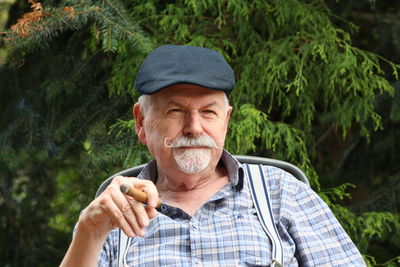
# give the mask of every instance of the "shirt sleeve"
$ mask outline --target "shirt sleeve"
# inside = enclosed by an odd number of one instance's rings
[[[115,263],[116,248],[114,245],[116,233],[115,234],[116,230],[115,229],[110,232],[103,245],[98,261],[98,267],[107,267],[116,266]],[[75,235],[77,227],[77,222],[74,227],[73,234],[73,238]],[[86,211],[86,208],[79,213],[81,214]]]
[[[308,186],[294,178],[291,174],[275,169],[266,170],[268,177],[272,177],[269,182],[271,190],[270,195],[273,207],[275,218],[278,223],[278,228],[283,241],[291,244],[295,251],[295,256],[300,266],[365,266],[365,263],[360,253],[325,202]]]
[[[98,263],[98,267],[117,267],[117,256],[116,258],[117,252],[117,247],[115,244],[118,233],[117,235],[118,230],[114,229],[109,234],[103,245],[103,247],[99,257]]]

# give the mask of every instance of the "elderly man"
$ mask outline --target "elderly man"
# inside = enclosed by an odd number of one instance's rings
[[[136,132],[141,142],[146,145],[154,160],[147,165],[137,178],[117,176],[101,195],[92,201],[80,216],[72,242],[61,266],[116,266],[122,263],[128,266],[271,266],[361,266],[365,264],[359,252],[326,205],[310,188],[282,170],[265,165],[260,169],[267,185],[268,196],[271,201],[272,221],[281,242],[282,261],[278,262],[273,255],[277,245],[261,224],[252,200],[249,179],[250,173],[223,148],[232,107],[228,105],[228,97],[235,84],[233,71],[220,54],[212,50],[198,47],[166,45],[156,49],[146,58],[137,75],[136,88],[142,95],[134,106],[133,113],[136,120]],[[120,191],[120,184],[126,184],[147,193],[146,206]],[[129,237],[121,254],[121,239],[124,233]],[[159,197],[163,200],[161,207],[156,208]]]

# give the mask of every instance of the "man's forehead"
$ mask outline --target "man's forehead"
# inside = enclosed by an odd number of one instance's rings
[[[198,88],[190,87],[186,88],[181,85],[180,86],[168,88],[161,91],[155,94],[151,95],[152,99],[152,109],[155,111],[162,111],[170,107],[177,107],[190,109],[194,109],[212,107],[224,107],[224,92],[212,90],[205,88]]]
[[[155,97],[167,102],[175,100],[176,101],[180,99],[200,98],[207,99],[212,99],[217,102],[219,99],[223,100],[224,96],[223,92],[191,84],[177,84],[166,88],[161,91],[154,94]]]
[[[194,104],[198,104],[201,108],[208,107],[218,106],[219,104],[219,102],[215,100],[209,100],[205,99],[204,101],[199,100],[195,98],[193,98],[192,101],[185,101],[185,98],[183,101],[178,99],[177,100],[173,99],[169,101],[168,101],[164,104],[168,107],[181,107],[183,108],[188,106],[192,106]]]

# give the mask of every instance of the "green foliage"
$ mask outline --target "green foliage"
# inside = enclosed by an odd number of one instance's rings
[[[253,152],[257,151],[257,146],[261,140],[261,145],[273,153],[274,157],[297,163],[299,167],[303,169],[309,178],[311,184],[319,188],[319,184],[316,172],[311,165],[306,146],[304,142],[304,133],[290,125],[283,123],[268,121],[268,116],[253,105],[248,103],[240,106],[234,113],[232,119],[233,123],[230,124],[229,132],[231,137],[226,141],[226,148],[234,154],[245,154],[251,151]]]
[[[0,238],[0,244],[8,244],[18,236],[15,248],[0,245],[0,257],[9,265],[26,266],[30,265],[53,266],[58,264],[71,238],[71,232],[79,213],[92,199],[99,184],[112,173],[150,160],[149,154],[136,138],[131,113],[133,102],[138,98],[134,88],[135,74],[146,55],[156,46],[167,43],[197,45],[214,49],[224,55],[235,70],[237,85],[230,99],[233,109],[226,146],[234,154],[253,154],[283,159],[297,165],[306,172],[314,188],[329,205],[362,252],[369,266],[393,266],[399,262],[398,254],[400,231],[398,209],[347,206],[350,197],[357,189],[348,180],[372,166],[367,151],[360,149],[360,143],[375,153],[372,162],[380,161],[380,166],[397,166],[396,157],[390,157],[399,139],[398,124],[399,95],[390,82],[398,77],[399,66],[377,54],[353,44],[359,29],[350,21],[334,11],[338,2],[328,7],[329,1],[271,0],[245,1],[241,0],[113,1],[66,0],[62,1],[44,1],[40,4],[31,1],[32,7],[8,32],[2,34],[2,52],[8,55],[6,63],[0,67],[0,161],[1,179],[0,224],[5,235]],[[398,191],[398,168],[380,173],[369,179],[386,181],[390,176],[394,195]],[[383,251],[388,245],[394,249]]]
[[[368,267],[373,266],[380,266],[391,267],[395,267],[399,266],[400,262],[400,257],[396,257],[382,264],[377,264],[374,258],[374,257],[368,255],[364,255],[364,260],[365,260]]]
[[[80,30],[89,25],[96,25],[95,30],[95,37],[104,51],[111,52],[116,52],[121,41],[126,40],[132,45],[146,54],[152,50],[151,40],[146,37],[140,27],[130,19],[124,6],[118,1],[79,1],[72,0],[64,1],[59,7],[47,6],[43,6],[37,3],[32,5],[34,10],[23,17],[14,25],[4,39],[13,52],[23,52],[30,51],[36,47],[47,48],[50,41],[57,37],[62,33],[71,30],[75,31]]]
[[[346,231],[362,252],[373,251],[375,252],[377,243],[381,240],[389,240],[390,247],[398,247],[400,243],[397,236],[400,234],[400,214],[395,214],[388,212],[367,212],[359,214],[341,205],[334,203],[338,200],[342,200],[351,197],[349,193],[345,191],[350,187],[355,187],[351,184],[343,184],[335,188],[324,189],[318,193],[330,207]],[[400,256],[390,259],[385,263],[381,265],[376,263],[376,258],[370,255],[364,254],[364,258],[368,266],[392,266],[391,264],[399,261]],[[378,254],[374,254],[379,258],[382,256]],[[381,258],[380,260],[385,260]]]

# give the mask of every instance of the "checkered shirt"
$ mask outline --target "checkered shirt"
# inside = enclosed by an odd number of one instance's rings
[[[269,266],[271,262],[271,242],[259,223],[253,204],[242,166],[225,150],[222,159],[227,168],[230,179],[230,183],[212,197],[198,210],[194,216],[190,216],[182,210],[164,203],[158,211],[158,216],[151,221],[144,237],[133,237],[126,255],[127,266]],[[264,173],[268,180],[274,218],[283,243],[284,266],[366,266],[359,252],[325,203],[307,186],[286,172],[274,167],[264,166]],[[118,229],[111,231],[103,247],[99,260],[99,266],[118,266]],[[154,160],[148,164],[139,175],[140,178],[150,177],[154,182],[157,176],[156,167]]]

